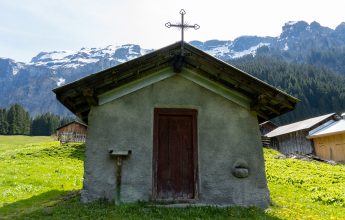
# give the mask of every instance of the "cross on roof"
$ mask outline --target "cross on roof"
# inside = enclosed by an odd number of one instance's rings
[[[196,30],[200,28],[201,27],[197,24],[192,25],[188,25],[188,23],[184,23],[184,16],[186,13],[184,9],[181,9],[179,13],[181,14],[181,23],[176,24],[172,24],[169,22],[168,22],[164,25],[168,28],[172,27],[176,27],[180,29],[181,29],[181,39],[182,45],[181,52],[183,56],[183,52],[184,36],[184,30],[190,28],[194,28]]]

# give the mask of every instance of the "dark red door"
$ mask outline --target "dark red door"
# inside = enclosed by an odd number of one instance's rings
[[[197,162],[196,145],[196,110],[186,109],[155,109],[155,113],[154,158],[155,182],[155,190],[154,194],[157,199],[193,199],[196,195]]]

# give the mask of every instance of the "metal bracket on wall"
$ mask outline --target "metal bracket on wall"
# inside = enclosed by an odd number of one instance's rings
[[[115,204],[120,204],[121,202],[121,185],[122,169],[122,165],[123,159],[125,159],[129,157],[130,154],[131,156],[131,150],[121,151],[116,151],[112,149],[109,149],[109,153],[111,158],[115,159],[115,170],[116,188],[115,200]]]

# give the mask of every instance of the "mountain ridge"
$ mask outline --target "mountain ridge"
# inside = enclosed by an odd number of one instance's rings
[[[48,111],[61,115],[65,115],[69,114],[68,110],[56,101],[55,97],[51,91],[54,88],[79,79],[88,75],[111,67],[143,55],[153,51],[153,49],[146,49],[134,44],[126,44],[119,46],[114,46],[110,45],[103,48],[88,48],[84,47],[77,51],[61,51],[41,52],[34,56],[29,63],[17,62],[8,58],[0,58],[0,94],[6,94],[0,101],[0,108],[6,108],[15,103],[20,103],[34,116]],[[335,61],[336,65],[332,64],[327,66],[325,59],[327,59],[326,52],[336,50],[338,54],[345,53],[341,48],[345,48],[345,22],[343,22],[334,29],[322,26],[316,22],[308,23],[304,21],[297,21],[295,22],[286,22],[282,28],[281,34],[277,37],[241,36],[233,40],[209,40],[204,42],[195,40],[190,42],[190,44],[222,60],[227,61],[247,56],[254,57],[261,54],[281,59],[287,62],[300,63],[309,63],[313,65],[322,65],[333,70],[341,75],[345,75],[345,65],[342,65],[344,61],[331,57]]]

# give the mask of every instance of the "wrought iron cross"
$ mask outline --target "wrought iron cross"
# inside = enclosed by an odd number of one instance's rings
[[[174,27],[181,29],[181,44],[182,42],[181,48],[182,46],[181,51],[182,55],[183,55],[184,35],[184,30],[190,28],[194,28],[196,30],[200,28],[200,26],[198,24],[190,25],[188,23],[184,23],[184,16],[186,13],[184,9],[181,9],[179,13],[181,14],[181,23],[176,24],[172,24],[169,22],[168,21],[165,25],[167,28]]]

